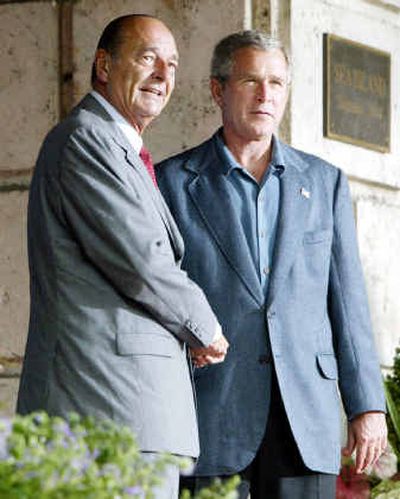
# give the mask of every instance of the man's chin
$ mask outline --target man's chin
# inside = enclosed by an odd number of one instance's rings
[[[144,118],[151,119],[153,119],[160,115],[165,106],[164,104],[158,104],[156,105],[149,105],[138,107],[137,110],[138,114]]]
[[[252,129],[248,135],[248,137],[250,141],[258,141],[269,140],[271,137],[274,131],[273,127],[264,127],[260,128]]]
[[[160,114],[162,109],[151,109],[145,108],[147,109],[135,109],[133,113],[132,112],[133,118],[133,122],[137,124],[142,132],[153,120],[155,118]]]

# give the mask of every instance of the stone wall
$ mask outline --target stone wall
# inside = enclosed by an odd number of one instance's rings
[[[26,253],[26,216],[27,188],[39,146],[48,130],[58,119],[58,74],[57,15],[56,8],[50,3],[0,4],[0,32],[2,69],[0,73],[0,127],[1,131],[0,148],[0,350],[0,376],[6,376],[0,378],[0,409],[9,412],[13,411],[20,360],[24,348],[28,317],[28,273]]]

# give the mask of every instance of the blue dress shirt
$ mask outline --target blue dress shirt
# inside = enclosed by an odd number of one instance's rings
[[[224,142],[221,133],[215,136],[217,150],[221,160],[221,166],[225,171],[233,201],[234,207],[241,222],[245,236],[257,270],[264,293],[267,293],[275,243],[278,218],[280,194],[280,176],[284,170],[283,158],[278,142],[273,138],[271,160],[260,183],[242,166],[236,160]]]

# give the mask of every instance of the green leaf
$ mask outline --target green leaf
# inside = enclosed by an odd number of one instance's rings
[[[389,384],[385,379],[384,385],[386,400],[387,405],[389,414],[397,437],[398,441],[400,441],[400,415],[398,411],[395,403],[390,392]]]

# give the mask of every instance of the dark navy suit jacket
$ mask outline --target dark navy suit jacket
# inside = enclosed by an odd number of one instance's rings
[[[254,457],[265,432],[270,400],[271,363],[259,363],[260,355],[272,355],[282,397],[292,431],[306,466],[320,472],[337,473],[340,465],[340,395],[348,418],[369,410],[385,410],[380,371],[372,335],[365,289],[358,252],[351,200],[346,177],[339,169],[316,157],[281,144],[285,169],[282,175],[278,226],[268,294],[263,294],[256,268],[249,252],[240,220],[235,215],[220,158],[212,138],[197,147],[162,162],[157,168],[159,185],[183,236],[186,250],[183,266],[205,292],[231,345],[225,362],[196,370],[195,378],[197,391],[201,455],[195,472],[199,475],[217,475],[236,472],[246,467]]]

